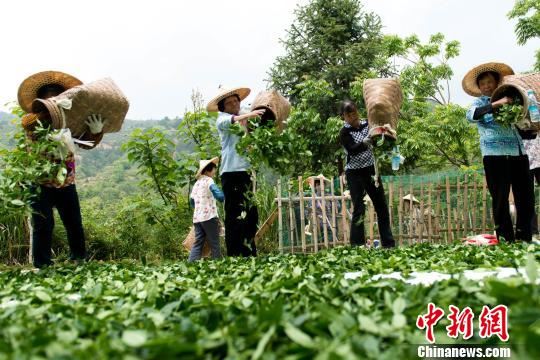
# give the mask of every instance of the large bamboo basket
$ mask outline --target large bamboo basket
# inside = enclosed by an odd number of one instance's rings
[[[191,250],[194,244],[195,240],[195,230],[193,226],[192,225],[190,231],[188,234],[182,243],[182,244],[184,248],[189,253]],[[208,241],[205,241],[203,247],[202,253],[202,257],[209,257],[211,252],[211,250]]]
[[[372,136],[383,135],[396,139],[394,135],[385,131],[383,127],[388,124],[396,132],[398,121],[399,113],[402,101],[402,92],[400,84],[397,79],[378,78],[376,79],[365,79],[363,85],[363,93],[368,115],[368,122],[371,129],[380,128],[380,131],[372,133]]]
[[[492,102],[496,101],[506,96],[512,97],[512,98],[516,97],[520,99],[519,103],[523,106],[521,117],[521,121],[518,121],[519,127],[525,130],[540,130],[540,123],[538,122],[534,123],[530,121],[530,117],[528,109],[529,105],[529,100],[527,96],[527,90],[532,89],[535,93],[535,97],[540,101],[540,73],[532,73],[530,74],[525,74],[509,75],[504,77],[499,85],[492,94],[491,101]]]
[[[69,128],[74,137],[78,137],[89,131],[88,127],[85,123],[89,115],[96,114],[101,114],[102,118],[106,120],[103,128],[104,133],[118,132],[121,128],[129,107],[129,102],[122,92],[110,78],[106,78],[90,83],[76,86],[55,97],[47,99],[35,99],[32,105],[32,111],[39,114],[39,119],[52,122],[52,127],[58,129],[64,127]],[[58,104],[67,99],[72,101],[71,109],[60,108]],[[62,114],[62,109],[65,115],[65,124],[63,123]]]
[[[289,101],[276,90],[264,91],[259,93],[252,103],[251,110],[266,109],[266,111],[262,117],[262,125],[266,124],[269,121],[273,121],[279,130],[282,131],[291,108]]]

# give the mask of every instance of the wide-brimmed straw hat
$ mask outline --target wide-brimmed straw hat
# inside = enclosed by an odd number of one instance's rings
[[[323,181],[330,183],[331,181],[331,180],[327,178],[322,174],[320,174],[316,176],[311,176],[306,179],[305,181],[309,183],[307,184],[314,185],[316,180],[320,182]]]
[[[20,85],[18,91],[18,103],[25,112],[30,112],[32,108],[32,103],[37,97],[38,92],[43,86],[50,85],[58,85],[62,87],[64,91],[79,85],[84,84],[80,80],[71,75],[58,71],[44,71],[32,75],[25,79]]]
[[[38,119],[38,115],[34,113],[28,113],[24,115],[23,115],[21,119],[21,124],[24,129],[28,131],[33,131],[35,127],[37,124]]]
[[[410,194],[405,195],[402,199],[405,200],[412,201],[414,203],[420,203],[420,201],[412,195]]]
[[[215,112],[219,111],[218,108],[218,103],[222,100],[230,96],[234,95],[238,95],[241,101],[247,97],[250,93],[250,89],[246,87],[239,87],[228,89],[220,87],[219,92],[215,97],[208,102],[207,109],[208,112]]]
[[[202,174],[203,170],[211,163],[214,163],[217,167],[219,163],[219,158],[217,157],[215,157],[209,160],[200,160],[199,164],[199,168],[196,174],[196,178],[199,178]]]
[[[480,74],[491,71],[500,74],[500,81],[505,76],[514,74],[513,69],[509,66],[503,63],[493,62],[489,62],[477,66],[467,72],[462,81],[462,86],[464,91],[471,96],[478,97],[482,95],[477,83],[477,78]]]

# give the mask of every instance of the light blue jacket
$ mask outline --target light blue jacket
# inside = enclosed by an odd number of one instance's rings
[[[221,152],[221,156],[220,175],[227,172],[231,172],[248,171],[250,165],[247,159],[239,154],[236,149],[236,145],[239,141],[240,137],[230,132],[229,129],[231,125],[232,115],[224,112],[220,112],[216,121],[216,124],[220,138],[222,151]]]
[[[525,154],[523,143],[520,135],[514,126],[508,127],[503,126],[494,121],[493,114],[489,113],[484,115],[478,119],[474,121],[473,116],[476,108],[486,106],[490,104],[490,98],[487,96],[481,96],[473,101],[472,105],[467,112],[466,115],[468,121],[477,124],[480,137],[480,145],[482,156],[517,156]]]

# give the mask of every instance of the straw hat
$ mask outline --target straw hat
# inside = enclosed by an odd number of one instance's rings
[[[34,113],[28,113],[24,115],[23,115],[21,119],[21,124],[24,129],[28,131],[33,131],[37,123],[38,119],[38,115]]]
[[[420,203],[420,201],[412,195],[410,194],[408,194],[406,195],[401,199],[411,201],[414,203],[414,202],[419,203]]]
[[[211,163],[214,163],[217,167],[220,159],[217,157],[215,157],[209,160],[200,160],[199,164],[199,168],[196,174],[196,178],[198,178],[202,175],[202,171]]]
[[[58,85],[64,88],[64,91],[83,83],[80,80],[71,75],[57,71],[44,71],[32,75],[25,79],[20,85],[18,91],[18,103],[25,112],[30,112],[32,107],[32,103],[37,97],[38,90],[46,85]]]
[[[329,183],[331,182],[330,179],[326,178],[324,175],[320,174],[316,176],[311,176],[306,179],[306,180],[310,185],[314,186],[316,180],[319,180],[319,182],[322,180],[327,182]]]
[[[475,97],[481,96],[482,94],[477,84],[477,76],[483,73],[490,71],[498,73],[500,76],[500,81],[505,76],[514,74],[513,69],[509,66],[503,63],[489,62],[477,66],[467,72],[462,81],[462,86],[464,91],[468,94]]]
[[[212,99],[209,102],[207,106],[207,111],[211,112],[215,112],[219,111],[218,108],[218,103],[222,100],[230,96],[234,95],[238,95],[241,101],[247,97],[250,93],[251,89],[244,87],[239,87],[230,89],[226,89],[220,86],[218,95],[217,95]]]

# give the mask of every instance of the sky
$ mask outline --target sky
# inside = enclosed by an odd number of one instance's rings
[[[268,71],[277,56],[285,54],[281,42],[294,19],[294,10],[298,4],[307,4],[308,0],[231,0],[227,1],[211,0],[182,1],[166,0],[96,0],[83,2],[68,0],[19,0],[1,2],[0,11],[0,110],[7,110],[4,104],[16,100],[17,89],[22,80],[33,73],[46,70],[59,70],[72,74],[86,83],[110,76],[123,91],[130,101],[129,119],[157,119],[180,116],[191,107],[191,93],[195,89],[201,92],[205,101],[211,100],[220,87],[248,86],[253,90],[247,102],[267,87]],[[380,16],[384,25],[383,32],[403,36],[416,34],[425,42],[431,34],[442,32],[448,40],[458,40],[461,44],[461,55],[450,62],[455,74],[450,84],[451,100],[466,106],[472,99],[461,90],[461,79],[471,66],[488,61],[502,61],[512,66],[516,72],[530,70],[534,62],[534,53],[540,46],[540,39],[531,40],[524,46],[517,46],[514,31],[515,21],[509,21],[506,15],[515,2],[511,0],[363,0],[364,10],[374,12]]]

